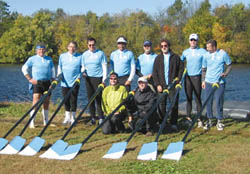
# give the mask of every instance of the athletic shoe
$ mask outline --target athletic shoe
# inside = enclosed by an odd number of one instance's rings
[[[62,123],[63,126],[67,126],[65,125],[70,124],[70,120],[66,119],[64,119],[64,121]]]
[[[204,127],[202,128],[205,130],[209,130],[212,126],[212,121],[209,119],[206,123]]]
[[[105,119],[100,118],[102,119],[99,119],[99,126],[103,121]]]
[[[224,124],[220,121],[222,120],[218,120],[217,123],[217,125],[216,126],[218,131],[222,131],[224,128]]]
[[[29,125],[29,128],[33,129],[34,127],[35,129],[34,121],[32,120]]]
[[[203,122],[200,120],[198,120],[197,124],[199,125],[196,127],[200,128],[203,128]]]
[[[150,131],[149,131],[144,135],[147,136],[153,136],[153,133]]]

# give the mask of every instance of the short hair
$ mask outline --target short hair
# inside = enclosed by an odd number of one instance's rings
[[[88,37],[87,39],[87,43],[90,41],[94,41],[96,44],[96,39],[92,37]]]
[[[114,72],[112,72],[111,71],[110,76],[115,75],[117,78],[118,76],[118,74]]]
[[[209,42],[208,40],[206,44],[210,44],[215,47],[217,48],[217,41],[212,39],[209,40]]]
[[[70,41],[68,45],[70,44],[74,44],[77,49],[78,45],[76,41]]]
[[[160,44],[164,42],[166,42],[169,48],[171,45],[171,44],[169,40],[168,39],[164,39],[164,38],[160,40]]]

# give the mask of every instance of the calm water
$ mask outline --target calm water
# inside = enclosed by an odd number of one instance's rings
[[[21,65],[0,65],[0,102],[8,101],[19,102],[30,102],[32,99],[32,97],[28,90],[28,82],[23,75],[21,71]],[[227,79],[227,83],[225,97],[225,101],[227,105],[231,105],[238,108],[246,108],[244,109],[250,108],[250,65],[233,65],[232,71]],[[82,108],[83,106],[87,104],[87,98],[84,79],[81,80],[81,85],[78,100],[78,106]],[[59,87],[58,85],[52,95],[52,102],[55,103],[59,102],[62,98],[60,85]],[[185,95],[182,89],[180,100],[181,102],[185,101]],[[132,89],[136,88],[136,81],[137,77],[133,80]]]

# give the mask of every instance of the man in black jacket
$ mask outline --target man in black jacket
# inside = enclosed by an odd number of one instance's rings
[[[162,39],[160,43],[161,50],[161,54],[156,57],[153,68],[153,78],[155,85],[157,88],[158,93],[162,93],[164,89],[166,89],[175,78],[178,77],[179,81],[181,79],[184,69],[184,65],[179,56],[171,51],[170,46],[170,41],[166,39]],[[176,101],[174,105],[171,113],[171,117],[170,121],[171,127],[174,131],[178,131],[177,123],[178,117],[178,102],[179,94]],[[161,117],[165,116],[166,110],[167,99],[163,99],[159,106],[159,108],[161,120],[164,119]],[[175,91],[176,90],[171,90],[169,96],[170,101],[172,101],[174,97]]]
[[[134,97],[133,109],[132,113],[133,111],[134,120],[136,120],[136,122],[135,126],[137,126],[139,123],[146,115],[150,110],[152,107],[152,106],[156,101],[156,93],[152,91],[150,87],[148,85],[148,81],[144,77],[140,77],[138,80],[138,87],[136,91],[135,92]],[[141,130],[142,132],[146,132],[146,136],[151,136],[157,127],[156,124],[158,120],[158,117],[155,110],[155,112],[152,113],[146,121],[147,122],[143,125]]]

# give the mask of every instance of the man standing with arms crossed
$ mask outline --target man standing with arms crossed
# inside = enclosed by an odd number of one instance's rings
[[[44,44],[41,43],[36,46],[36,55],[33,56],[28,59],[22,67],[22,71],[27,80],[33,85],[33,105],[38,102],[41,97],[42,97],[43,93],[49,89],[52,80],[55,79],[55,68],[51,57],[47,56],[45,56],[46,49]],[[48,115],[49,103],[50,97],[48,96],[45,100],[43,104],[42,114],[43,116],[43,122],[44,126],[47,124],[48,120]],[[35,119],[34,117],[30,123],[30,128],[35,128],[34,119]],[[32,116],[35,111],[36,110],[32,110],[30,114],[30,118]],[[31,70],[31,76],[28,71],[30,68]]]
[[[204,128],[206,130],[210,129],[212,126],[213,109],[212,111],[213,104],[213,97],[215,97],[216,105],[217,130],[222,131],[224,128],[224,124],[222,123],[223,115],[224,92],[225,90],[225,79],[230,72],[231,70],[231,60],[227,53],[223,50],[219,49],[217,49],[217,44],[216,40],[209,40],[206,45],[207,47],[207,51],[208,51],[204,57],[202,67],[202,88],[205,89],[205,98],[208,98],[211,93],[212,89],[213,89],[211,84],[219,82],[219,87],[215,92],[210,100],[208,101],[207,106],[207,114],[208,120]],[[226,66],[226,68],[223,67]]]
[[[88,49],[88,50],[83,53],[82,56],[82,72],[84,72],[85,70],[84,76],[86,77],[85,82],[87,91],[88,99],[90,99],[97,89],[99,84],[104,83],[107,77],[107,59],[103,51],[96,49],[96,40],[91,37],[87,39]],[[101,106],[101,94],[97,96],[95,100],[96,102],[98,115],[99,117],[99,122],[101,122],[103,118],[103,114]],[[90,106],[91,121],[91,125],[95,125],[96,113],[95,101]]]
[[[187,73],[185,80],[185,91],[187,99],[186,109],[187,113],[186,122],[189,125],[193,124],[192,123],[191,115],[192,109],[192,102],[193,94],[194,92],[197,111],[198,114],[201,110],[202,105],[201,98],[201,93],[202,89],[201,86],[202,78],[201,80],[202,70],[202,62],[203,58],[206,53],[206,50],[198,47],[198,35],[196,34],[191,34],[189,37],[189,42],[190,48],[186,49],[182,54],[181,59],[183,62],[186,61],[186,65]],[[203,125],[200,119],[198,119],[198,128],[202,128],[204,126]]]

